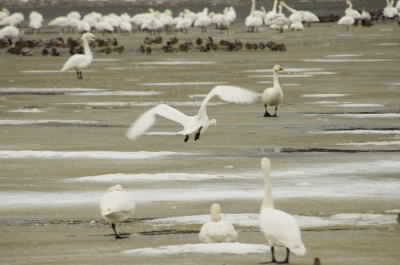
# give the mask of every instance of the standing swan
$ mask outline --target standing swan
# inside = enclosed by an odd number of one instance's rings
[[[189,116],[170,106],[165,104],[160,104],[143,113],[131,126],[125,135],[130,139],[135,140],[151,128],[154,124],[156,120],[156,115],[158,115],[181,124],[185,128],[181,131],[177,132],[177,134],[185,135],[184,142],[187,142],[191,133],[197,131],[194,140],[199,140],[201,130],[205,131],[210,125],[216,125],[216,120],[214,119],[210,120],[206,112],[207,104],[212,97],[217,96],[222,100],[229,103],[248,104],[252,103],[257,99],[258,94],[240,87],[227,85],[218,85],[211,90],[204,99],[196,116]]]
[[[275,65],[273,68],[273,87],[267,88],[264,91],[262,95],[262,99],[264,103],[265,111],[264,117],[272,117],[270,116],[276,117],[279,104],[282,102],[283,98],[283,92],[280,86],[278,78],[278,71],[282,71],[284,69],[279,65]],[[273,115],[270,114],[267,109],[268,105],[273,106],[275,106],[275,114]]]
[[[93,57],[91,50],[90,51],[89,41],[94,40],[95,36],[91,33],[84,33],[81,38],[83,43],[84,49],[84,54],[76,54],[70,57],[64,65],[61,70],[61,71],[74,70],[76,71],[78,79],[83,79],[82,72],[81,70],[87,67],[91,64]]]
[[[270,173],[271,163],[268,158],[263,158],[261,161],[261,167],[265,176],[265,180],[264,184],[265,192],[264,199],[260,211],[260,227],[271,249],[272,261],[263,263],[261,264],[274,263],[289,263],[289,255],[290,251],[301,256],[305,254],[306,250],[304,244],[302,243],[300,229],[295,219],[289,214],[280,210],[274,209],[273,201],[271,193],[271,188]],[[284,262],[277,262],[275,258],[274,250],[275,246],[286,247],[286,258]]]
[[[125,238],[117,233],[115,223],[123,221],[131,217],[134,213],[135,207],[135,203],[130,193],[123,190],[121,185],[117,184],[109,188],[105,194],[102,197],[100,201],[100,208],[102,217],[109,223],[110,223],[115,235],[115,238],[118,239]]]
[[[201,242],[208,243],[215,243],[228,242],[232,242],[237,240],[238,235],[235,229],[231,223],[227,221],[221,220],[220,216],[221,208],[218,203],[213,203],[210,209],[211,217],[211,221],[203,224],[199,233],[199,238]]]

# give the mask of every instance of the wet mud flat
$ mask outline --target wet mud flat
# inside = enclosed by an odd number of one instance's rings
[[[262,198],[263,179],[259,165],[261,157],[268,156],[272,162],[273,191],[276,207],[296,215],[300,224],[304,241],[308,251],[304,257],[291,257],[292,264],[311,264],[315,256],[319,256],[324,264],[397,264],[399,259],[398,243],[399,231],[397,222],[400,159],[399,100],[400,81],[398,74],[400,68],[398,26],[394,24],[380,24],[370,28],[354,28],[347,32],[333,24],[313,26],[302,32],[277,33],[264,30],[257,34],[249,34],[243,26],[237,24],[230,34],[221,34],[215,31],[203,34],[195,30],[176,36],[180,39],[212,38],[256,42],[273,40],[287,45],[287,52],[244,50],[236,52],[219,51],[204,53],[194,51],[165,54],[155,46],[150,56],[135,52],[146,35],[141,33],[117,37],[127,50],[122,54],[94,54],[95,60],[80,82],[73,72],[64,73],[58,72],[67,57],[44,57],[36,55],[28,58],[1,54],[0,61],[2,76],[0,83],[0,205],[2,214],[0,218],[2,263],[7,264],[230,264],[256,264],[270,257],[260,246],[266,242],[257,227],[257,215]],[[152,129],[153,134],[132,142],[125,138],[125,132],[131,122],[144,111],[162,101],[188,114],[196,113],[205,94],[216,84],[238,85],[261,93],[265,87],[272,86],[272,66],[279,63],[285,70],[278,76],[286,97],[275,118],[263,118],[264,108],[261,102],[250,105],[223,104],[213,99],[208,108],[209,116],[217,119],[218,124],[202,135],[199,141],[183,144],[183,136],[170,134],[179,130],[178,125],[160,118]],[[223,213],[236,214],[230,217],[238,230],[240,243],[257,244],[249,254],[227,254],[222,247],[220,253],[199,252],[185,253],[174,248],[175,254],[150,254],[155,248],[169,245],[198,244],[197,231],[212,202],[220,202]],[[120,232],[130,234],[126,240],[113,240],[109,226],[99,217],[98,200],[108,187],[119,182],[134,194],[137,205],[136,217],[119,226]],[[140,253],[128,251],[142,248],[151,248]],[[42,38],[54,37],[43,33]],[[167,217],[178,219],[162,220]]]

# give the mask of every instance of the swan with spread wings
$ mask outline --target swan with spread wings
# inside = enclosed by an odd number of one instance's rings
[[[245,104],[253,103],[258,98],[259,94],[240,87],[228,85],[218,85],[211,90],[204,99],[196,116],[189,116],[170,106],[165,104],[160,104],[152,108],[144,113],[131,125],[126,134],[129,139],[135,140],[145,133],[154,125],[157,115],[179,123],[184,127],[181,131],[177,132],[177,134],[185,135],[184,143],[189,140],[189,135],[196,132],[194,140],[199,140],[201,132],[205,132],[210,125],[216,125],[216,119],[209,119],[206,110],[207,104],[213,96],[218,96],[223,101],[230,103]]]

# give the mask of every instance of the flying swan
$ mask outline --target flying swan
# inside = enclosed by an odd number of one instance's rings
[[[217,203],[212,204],[210,209],[211,217],[211,221],[208,222],[202,225],[201,229],[199,233],[199,240],[205,243],[213,243],[232,242],[237,240],[238,235],[234,227],[231,223],[220,219],[221,206]]]
[[[110,223],[114,233],[116,239],[120,239],[125,237],[118,234],[116,230],[116,223],[121,222],[131,217],[134,213],[135,207],[135,203],[133,199],[131,194],[124,190],[121,185],[117,184],[118,185],[111,186],[102,197],[100,201],[100,208],[102,217],[109,223]]]
[[[305,254],[306,250],[304,244],[302,243],[300,229],[295,219],[289,214],[280,210],[274,209],[273,201],[271,191],[271,186],[270,173],[271,163],[268,158],[263,158],[261,161],[261,167],[265,176],[264,186],[265,190],[264,199],[260,211],[260,227],[271,249],[272,261],[263,263],[261,264],[274,263],[289,263],[289,255],[290,251],[301,256]],[[286,259],[282,262],[277,262],[275,258],[274,247],[286,247]]]
[[[94,40],[95,36],[91,33],[84,33],[81,38],[83,43],[84,49],[84,54],[76,54],[70,57],[64,65],[61,70],[61,71],[74,70],[76,71],[78,80],[79,79],[83,79],[82,72],[81,70],[88,67],[91,64],[93,57],[91,50],[90,51],[89,41]]]
[[[193,140],[199,140],[201,131],[205,132],[210,125],[216,125],[216,119],[210,120],[207,115],[206,108],[207,104],[212,97],[217,96],[223,101],[230,103],[247,104],[253,103],[258,98],[258,94],[246,89],[240,87],[228,85],[218,85],[211,90],[204,99],[196,116],[189,116],[170,106],[165,104],[160,104],[152,108],[144,113],[131,125],[126,134],[129,139],[135,140],[148,131],[154,124],[156,120],[156,115],[158,115],[181,124],[184,128],[176,134],[186,135],[185,136],[184,142],[188,142],[190,133],[197,131]]]

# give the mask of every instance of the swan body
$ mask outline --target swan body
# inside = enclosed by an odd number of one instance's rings
[[[271,24],[271,23],[277,15],[278,14],[277,11],[278,0],[274,0],[274,2],[272,10],[266,13],[264,20],[264,24],[268,26],[272,25]]]
[[[0,39],[4,38],[8,38],[17,37],[20,33],[20,31],[14,26],[7,26],[1,29],[0,30]]]
[[[2,26],[7,25],[12,26],[16,26],[21,23],[24,19],[24,15],[22,13],[18,12],[16,12],[4,18],[0,21],[0,25]]]
[[[195,140],[199,139],[201,130],[203,133],[211,125],[216,125],[216,120],[214,119],[210,120],[207,115],[206,108],[209,101],[212,97],[217,96],[222,100],[229,103],[248,104],[253,103],[258,98],[258,94],[243,88],[234,86],[224,85],[218,85],[211,90],[204,99],[196,116],[189,116],[170,106],[165,104],[160,104],[152,108],[144,113],[131,125],[126,134],[129,139],[135,140],[149,130],[154,124],[156,120],[156,116],[161,116],[165,118],[180,123],[184,129],[176,133],[178,134],[185,135],[185,142],[187,142],[190,134],[196,131]]]
[[[81,38],[83,43],[84,49],[84,54],[76,54],[70,57],[64,65],[61,70],[61,71],[74,70],[76,71],[78,79],[83,79],[81,70],[88,67],[91,63],[93,59],[92,53],[90,49],[89,42],[95,38],[93,34],[88,32],[89,33],[84,33]]]
[[[283,211],[275,209],[274,206],[271,191],[271,182],[270,175],[271,163],[268,158],[263,158],[261,161],[261,167],[265,177],[264,184],[265,193],[263,202],[260,211],[260,228],[271,248],[272,259],[272,263],[277,263],[274,253],[274,247],[285,247],[287,251],[286,259],[283,263],[289,263],[289,255],[290,251],[299,256],[306,254],[306,249],[301,239],[301,234],[300,229],[295,219],[289,214]]]
[[[360,19],[365,20],[366,20],[370,21],[371,19],[371,14],[364,9],[363,8]]]
[[[43,17],[40,13],[36,11],[32,11],[29,16],[30,21],[29,22],[29,27],[34,28],[32,29],[37,30],[41,28],[42,27]]]
[[[346,29],[349,30],[350,28],[350,26],[354,25],[355,21],[354,17],[345,15],[346,16],[344,16],[337,21],[338,25],[346,26]]]
[[[272,29],[279,30],[281,33],[289,28],[290,20],[283,14],[282,10],[282,6],[280,3],[278,7],[279,11],[277,15],[276,15],[270,23],[270,28]]]
[[[100,208],[102,217],[109,223],[111,224],[116,238],[122,238],[117,232],[115,228],[116,224],[125,220],[133,216],[135,208],[135,203],[133,199],[131,194],[124,190],[121,185],[117,184],[109,188],[106,192],[102,197],[100,201]]]
[[[4,8],[3,7],[0,11],[0,21],[5,18],[9,16],[10,13],[8,9]]]
[[[391,19],[397,16],[398,16],[399,12],[398,14],[397,8],[394,7],[393,5],[394,5],[393,1],[386,0],[387,5],[386,6],[383,11],[383,14],[385,18],[389,18]]]
[[[231,223],[227,221],[221,220],[220,216],[221,206],[217,203],[213,203],[210,209],[211,215],[211,221],[203,224],[199,233],[199,240],[205,243],[215,243],[228,242],[232,242],[237,240],[238,235],[234,227]]]
[[[263,91],[262,98],[263,103],[264,101],[265,112],[264,117],[271,117],[267,109],[268,106],[275,106],[275,113],[273,116],[277,117],[277,111],[278,107],[283,100],[283,92],[280,86],[278,78],[278,71],[282,71],[284,69],[279,65],[275,65],[273,69],[273,87],[267,88]]]

